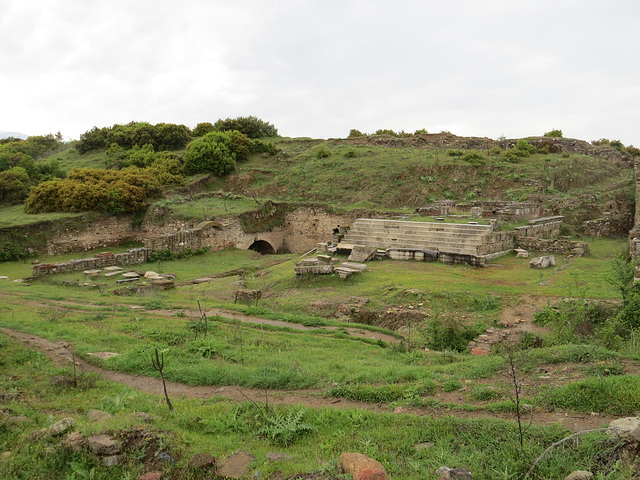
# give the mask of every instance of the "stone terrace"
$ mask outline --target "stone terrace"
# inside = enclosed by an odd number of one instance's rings
[[[419,222],[395,220],[363,219],[357,219],[352,225],[346,236],[342,239],[342,244],[353,245],[361,245],[381,249],[430,250],[453,255],[441,255],[441,260],[446,262],[480,264],[484,263],[484,256],[498,254],[512,249],[515,235],[509,232],[494,232],[492,226],[488,225]]]

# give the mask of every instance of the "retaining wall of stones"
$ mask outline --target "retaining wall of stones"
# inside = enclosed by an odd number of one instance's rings
[[[94,257],[82,259],[76,259],[61,263],[51,263],[37,264],[33,266],[33,276],[37,277],[49,274],[66,273],[71,273],[79,271],[92,270],[99,269],[111,266],[118,266],[123,267],[146,263],[149,257],[150,249],[144,248],[139,248],[131,249],[125,252],[115,254],[107,252],[96,254]]]

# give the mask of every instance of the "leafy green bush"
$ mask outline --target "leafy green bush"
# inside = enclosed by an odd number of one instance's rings
[[[3,244],[0,248],[0,262],[6,262],[17,261],[22,260],[28,257],[28,255],[21,246],[13,242]]]
[[[331,155],[331,151],[326,148],[327,147],[321,146],[316,152],[316,157],[319,159],[326,158],[330,156]]]
[[[248,138],[253,139],[268,137],[278,137],[278,131],[273,125],[256,117],[250,116],[248,117],[238,117],[233,119],[229,118],[225,119],[226,120],[219,119],[214,125],[215,130],[219,132],[230,131],[237,131],[247,136]]]
[[[366,134],[365,134],[360,131],[356,129],[351,129],[349,133],[348,138],[350,138],[366,136]]]
[[[62,179],[43,182],[33,189],[25,201],[24,208],[25,213],[64,212],[97,211],[113,214],[139,211],[147,207],[145,200],[148,196],[157,195],[160,191],[160,186],[156,179],[138,169],[132,168],[120,171],[93,169],[77,169],[73,168],[66,179]]]
[[[189,144],[183,157],[186,174],[211,173],[218,176],[222,176],[226,175],[234,170],[236,165],[236,153],[234,150],[234,143],[233,136],[228,132],[221,132],[215,131],[207,134]]]
[[[502,149],[498,146],[496,145],[489,150],[489,155],[495,157],[499,156],[502,152]]]
[[[24,168],[18,167],[14,167],[10,169],[0,172],[0,202],[2,203],[17,204],[25,200],[29,194],[29,190],[31,184],[29,176]]]
[[[556,129],[554,129],[550,131],[545,133],[544,134],[545,137],[552,137],[561,138],[563,137],[563,133],[562,130]]]
[[[481,154],[475,150],[473,150],[462,156],[462,160],[468,162],[473,166],[477,168],[485,165],[485,160],[482,154]]]
[[[102,128],[94,127],[90,130],[80,135],[80,138],[76,145],[76,149],[81,155],[95,150],[104,149],[115,143],[127,151],[135,146],[141,147],[147,144],[151,144],[155,151],[166,150],[175,150],[183,148],[191,139],[191,132],[187,126],[161,123],[154,125],[144,122],[131,122],[125,125],[117,125]]]

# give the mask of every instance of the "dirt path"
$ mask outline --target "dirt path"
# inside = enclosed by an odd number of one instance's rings
[[[320,396],[321,390],[285,391],[267,391],[231,386],[202,386],[194,387],[174,382],[167,382],[167,389],[171,397],[207,398],[217,396],[228,398],[240,402],[249,400],[258,403],[264,403],[268,397],[269,404],[299,405],[314,408],[357,408],[378,412],[391,412],[390,406],[385,404],[374,404]],[[42,352],[58,365],[67,367],[72,361],[71,352],[65,342],[53,342],[44,338],[6,328],[0,328],[1,332],[28,347]],[[618,417],[600,415],[572,414],[561,412],[534,412],[533,423],[545,425],[559,423],[573,431],[597,428]],[[126,374],[100,368],[76,357],[76,365],[83,371],[96,373],[108,380],[120,383],[149,394],[162,395],[162,381],[157,378]],[[393,412],[420,415],[429,415],[439,417],[449,415],[464,418],[472,418],[489,417],[515,420],[515,415],[490,413],[485,411],[466,411],[426,408],[404,407]],[[453,403],[457,400],[462,401],[462,397],[456,398],[454,393],[434,395],[434,398]]]
[[[314,331],[321,332],[342,330],[350,336],[360,338],[367,338],[375,340],[381,340],[390,344],[395,344],[401,342],[395,336],[379,332],[372,331],[361,328],[330,326],[319,326],[321,327],[308,326],[298,323],[268,319],[260,317],[248,315],[236,311],[219,308],[211,308],[205,311],[207,317],[216,316],[239,321],[245,323],[269,325],[273,326],[290,328],[295,330]],[[65,307],[77,307],[104,308],[105,305],[81,304],[77,302],[65,301],[53,301],[49,303],[45,303],[34,301],[29,301],[25,302],[20,302],[24,305],[29,305],[38,308]],[[164,309],[152,310],[148,310],[138,305],[127,305],[133,310],[138,310],[166,317],[175,317],[175,312],[184,310],[168,310]],[[0,296],[4,296],[4,291]],[[10,295],[16,297],[18,295]]]

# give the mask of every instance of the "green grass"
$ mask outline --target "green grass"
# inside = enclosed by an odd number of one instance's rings
[[[75,218],[83,215],[83,213],[54,213],[32,214],[25,214],[22,205],[14,205],[12,206],[2,206],[0,209],[0,228],[7,228],[23,226],[35,223],[44,222],[55,222],[71,218]]]
[[[126,390],[119,385],[96,378],[88,378],[79,389],[50,385],[49,378],[54,375],[72,375],[71,369],[54,367],[43,354],[32,352],[0,334],[0,363],[11,375],[0,376],[0,393],[12,395],[3,405],[13,415],[25,415],[31,422],[14,425],[0,424],[0,450],[12,452],[11,457],[2,461],[1,479],[28,478],[50,479],[72,477],[75,465],[94,470],[95,479],[110,480],[136,477],[144,472],[144,458],[151,458],[159,451],[169,451],[176,465],[162,465],[166,478],[185,478],[191,480],[205,478],[187,470],[187,462],[197,452],[208,452],[220,459],[239,449],[250,450],[256,457],[252,470],[261,470],[266,477],[278,469],[287,476],[320,471],[337,477],[338,456],[347,451],[361,452],[380,461],[391,478],[402,480],[418,478],[426,472],[430,475],[441,466],[464,466],[479,480],[520,478],[547,446],[567,435],[567,431],[559,426],[532,426],[525,433],[525,447],[520,449],[516,423],[499,420],[383,414],[353,409],[279,407],[271,413],[261,413],[258,407],[249,403],[240,404],[215,397],[205,399],[173,398],[174,411],[168,411],[161,397],[140,393],[117,406],[117,415],[97,423],[89,423],[86,414],[90,408],[103,408],[105,397],[118,398]],[[46,448],[49,438],[33,441],[26,439],[27,434],[67,417],[74,417],[75,428],[85,435],[110,432],[129,437],[142,430],[147,441],[136,450],[126,450],[121,466],[108,468],[86,453],[75,453],[62,448]],[[585,469],[614,480],[628,480],[633,478],[631,471],[623,467],[611,472],[612,464],[601,459],[619,455],[603,434],[582,435],[580,443],[565,446],[561,452],[552,452],[534,472],[543,478],[563,478],[573,470]],[[279,441],[281,437],[264,434],[267,418],[292,418],[299,415],[310,430],[299,430],[286,441]],[[291,458],[275,463],[266,461],[265,454],[272,451],[287,453]],[[134,412],[145,412],[154,418],[153,424],[145,424]]]

